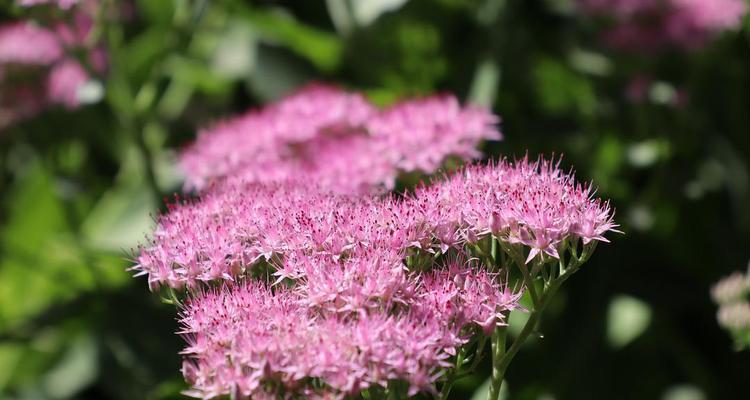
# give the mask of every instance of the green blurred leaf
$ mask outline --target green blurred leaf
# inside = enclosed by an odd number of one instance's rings
[[[476,70],[471,86],[468,99],[471,103],[491,108],[494,103],[497,96],[497,92],[501,73],[499,65],[493,60],[486,59],[480,62]]]
[[[706,400],[707,398],[706,394],[699,388],[693,385],[689,384],[682,384],[670,387],[663,395],[662,400]]]
[[[306,59],[319,69],[328,72],[337,69],[341,61],[342,44],[336,35],[303,24],[295,20],[291,15],[279,12],[242,8],[240,12],[246,18],[265,40],[285,46],[298,55]]]
[[[144,186],[117,186],[105,193],[87,217],[81,228],[88,245],[99,249],[118,252],[135,247],[138,243],[143,241],[146,233],[152,229],[153,225],[154,199],[150,192]]]
[[[165,70],[165,74],[172,77],[176,81],[188,84],[197,89],[207,93],[221,93],[226,92],[231,84],[231,81],[216,73],[203,60],[195,59],[177,55],[173,55],[166,61]]]
[[[41,165],[37,164],[29,167],[19,183],[10,194],[10,201],[9,218],[0,233],[1,245],[8,251],[18,252],[28,255],[35,255],[42,249],[51,235],[68,232],[63,208],[56,196],[51,179]]]
[[[573,111],[586,115],[592,115],[596,107],[596,96],[590,81],[570,69],[560,62],[550,59],[542,59],[536,65],[534,72],[534,80],[536,92],[543,108],[553,114],[561,114]]]
[[[64,206],[54,190],[52,179],[38,163],[29,168],[27,173],[12,189],[9,197],[11,206],[11,217],[0,234],[3,251],[0,261],[0,331],[15,326],[42,311],[51,304],[73,298],[82,292],[101,286],[120,285],[129,279],[120,256],[103,253],[94,253],[81,248],[66,222]]]
[[[351,2],[352,13],[357,22],[358,26],[366,26],[371,24],[383,14],[389,12],[395,11],[402,7],[408,0],[357,0]]]
[[[652,314],[650,306],[646,303],[636,298],[624,295],[620,295],[613,298],[609,306],[607,316],[607,339],[609,344],[615,348],[621,348],[638,338],[648,327],[650,323]]]
[[[275,49],[263,47],[258,52],[259,61],[256,71],[248,78],[247,83],[250,88],[258,97],[264,101],[272,101],[277,100],[297,88],[314,78],[309,71],[290,61],[289,57]]]
[[[62,358],[43,378],[41,384],[47,394],[53,399],[64,399],[72,397],[96,380],[98,373],[98,348],[94,339],[88,335],[82,335],[71,341],[69,346]]]
[[[121,66],[126,68],[129,74],[137,76],[141,79],[145,79],[153,63],[161,57],[169,45],[168,40],[172,35],[168,28],[156,26],[144,31],[128,42],[127,46],[122,49],[121,52],[123,59],[128,61]]]
[[[231,79],[247,78],[253,71],[257,61],[257,37],[253,30],[246,24],[243,24],[238,21],[232,21],[217,45],[211,63],[213,70],[225,77]]]
[[[142,14],[146,19],[155,24],[160,25],[172,25],[175,12],[175,1],[167,0],[156,1],[152,0],[137,0],[137,8],[140,14]]]
[[[4,366],[0,370],[0,393],[4,393],[6,388],[9,384],[15,371],[23,356],[23,352],[24,346],[16,343],[0,343],[0,365]]]
[[[486,400],[488,391],[490,387],[491,381],[489,377],[474,392],[470,400]],[[500,391],[499,396],[499,400],[504,400],[508,399],[509,393],[507,381],[503,381]]]

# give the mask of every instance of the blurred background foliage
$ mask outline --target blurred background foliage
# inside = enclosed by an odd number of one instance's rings
[[[594,180],[600,196],[612,199],[625,234],[613,238],[567,286],[548,312],[538,338],[529,342],[508,373],[508,399],[649,399],[682,400],[745,398],[750,355],[734,351],[729,335],[718,328],[708,289],[719,277],[744,266],[750,253],[750,19],[739,32],[727,32],[699,51],[639,55],[614,51],[600,44],[600,22],[582,15],[566,0],[339,0],[283,1],[137,0],[129,17],[106,26],[102,35],[110,61],[109,71],[85,106],[72,111],[55,109],[0,131],[0,397],[11,399],[177,399],[185,386],[179,373],[181,340],[176,336],[175,312],[126,271],[133,249],[146,238],[165,196],[181,190],[181,179],[175,167],[175,151],[192,139],[198,127],[280,97],[310,80],[324,80],[366,92],[374,102],[385,105],[405,96],[450,91],[469,101],[492,107],[502,118],[503,141],[485,145],[488,157],[563,154],[565,168],[575,167],[579,178]],[[490,371],[485,364],[484,375],[458,381],[452,398],[470,398]],[[29,12],[11,4],[1,7],[0,19],[7,22]]]

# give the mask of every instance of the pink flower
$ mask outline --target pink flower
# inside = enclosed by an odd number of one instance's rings
[[[275,182],[304,176],[331,190],[343,193],[361,193],[393,188],[398,173],[417,171],[433,173],[449,155],[469,160],[479,156],[476,146],[481,140],[498,140],[500,136],[495,127],[497,118],[485,110],[460,106],[454,97],[447,96],[406,101],[381,111],[368,103],[361,95],[345,92],[337,88],[316,84],[307,87],[279,102],[225,122],[199,134],[198,140],[182,154],[181,164],[186,173],[188,188],[204,189],[212,181],[225,179],[246,182]]]
[[[433,271],[424,277],[418,295],[421,297],[417,301],[420,307],[433,310],[445,325],[460,327],[457,331],[473,323],[480,327],[485,334],[489,335],[495,327],[507,324],[506,317],[509,311],[519,308],[518,302],[523,292],[514,293],[506,286],[500,283],[497,274],[492,274],[479,267],[476,262],[461,262],[456,259],[448,262],[444,268]]]
[[[439,378],[439,369],[448,366],[446,359],[460,343],[453,328],[441,324],[435,311],[425,308],[404,309],[399,312],[387,308],[356,316],[320,315],[301,304],[295,293],[281,289],[273,291],[262,284],[249,281],[206,292],[190,301],[181,316],[182,332],[189,345],[183,352],[187,357],[182,371],[192,388],[187,394],[197,397],[210,398],[234,393],[241,397],[272,398],[280,393],[303,395],[325,395],[337,398],[356,394],[372,386],[386,386],[389,380],[401,380],[410,384],[409,394],[413,395],[420,391],[434,391],[433,383]],[[322,380],[323,387],[314,387],[309,378]]]
[[[592,188],[588,185],[577,184],[572,175],[562,172],[555,163],[542,159],[532,162],[525,158],[514,163],[504,160],[494,165],[468,167],[439,184],[421,188],[417,191],[414,200],[426,215],[425,221],[435,221],[438,214],[442,223],[449,221],[470,234],[464,235],[476,238],[492,233],[500,239],[512,244],[521,244],[529,248],[528,261],[542,254],[558,258],[558,248],[566,239],[581,240],[585,244],[591,241],[606,241],[603,234],[618,227],[612,220],[612,212],[608,204],[592,197]]]
[[[22,6],[27,7],[39,5],[44,4],[54,4],[63,9],[68,9],[72,7],[77,4],[80,0],[17,0],[18,4]]]
[[[525,158],[514,163],[505,160],[486,166],[471,166],[435,185],[418,189],[414,195],[399,199],[339,195],[321,189],[315,183],[295,181],[276,184],[224,184],[208,189],[199,201],[173,206],[170,213],[161,217],[151,244],[143,248],[134,269],[141,275],[147,275],[152,289],[164,284],[177,288],[219,279],[229,280],[250,270],[259,262],[272,262],[275,254],[290,257],[292,253],[324,255],[336,259],[376,249],[388,257],[405,258],[405,252],[411,248],[430,253],[461,250],[466,240],[474,241],[491,234],[508,243],[522,245],[529,249],[528,260],[541,256],[558,257],[558,248],[566,241],[607,241],[604,235],[616,228],[609,205],[593,197],[590,185],[577,184],[571,174],[563,173],[555,163],[541,159],[533,163]],[[278,279],[301,279],[305,271],[289,265],[276,265]]]
[[[86,71],[82,68],[78,62],[71,60],[66,60],[52,68],[48,77],[48,81],[47,85],[48,91],[48,99],[53,103],[60,104],[69,109],[77,108],[80,103],[79,96],[79,92],[83,85],[89,80],[89,76]]]
[[[608,16],[614,21],[614,27],[604,34],[605,41],[613,46],[632,51],[658,51],[671,46],[675,46],[689,50],[700,48],[712,37],[723,31],[735,29],[739,26],[747,10],[747,4],[742,0],[663,0],[659,1],[643,0],[578,0],[581,10],[588,14]]]
[[[151,241],[141,248],[133,271],[147,277],[152,291],[162,286],[189,290],[188,302],[181,315],[182,333],[187,342],[183,372],[193,397],[210,398],[221,396],[274,398],[282,394],[293,397],[342,398],[394,381],[406,382],[409,397],[420,392],[435,393],[435,384],[453,364],[449,361],[463,345],[505,323],[509,312],[517,308],[521,293],[509,289],[501,276],[471,258],[470,247],[489,237],[527,250],[527,262],[543,257],[558,257],[562,245],[606,241],[605,235],[616,228],[609,205],[593,197],[591,186],[577,183],[572,173],[561,172],[558,161],[541,159],[468,166],[445,178],[401,196],[375,195],[374,188],[387,186],[399,170],[434,171],[448,155],[472,158],[478,140],[500,137],[492,126],[496,119],[483,111],[459,106],[450,96],[403,102],[381,112],[369,107],[359,96],[316,85],[288,99],[227,124],[200,138],[183,159],[191,169],[207,174],[196,181],[204,185],[199,198],[169,205],[169,212],[160,217]],[[279,115],[309,116],[309,122],[283,119]],[[256,158],[243,156],[243,151],[255,152]],[[250,132],[257,135],[257,142],[246,137]]]
[[[0,27],[0,65],[7,64],[44,66],[51,65],[62,57],[63,53],[63,49],[54,32],[38,26],[30,22],[16,22],[6,25]]]
[[[24,119],[32,117],[48,108],[61,105],[69,110],[80,106],[79,95],[80,88],[90,79],[89,74],[77,60],[67,53],[73,50],[84,47],[92,29],[92,19],[85,11],[79,10],[71,15],[73,23],[69,24],[59,23],[49,29],[30,22],[16,22],[0,27],[0,98],[14,97],[15,101],[0,101],[0,129]],[[107,67],[106,52],[100,46],[88,51],[88,63],[95,72],[104,73]]]

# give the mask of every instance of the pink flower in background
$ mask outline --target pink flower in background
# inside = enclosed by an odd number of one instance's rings
[[[42,66],[48,66],[59,60],[63,55],[63,47],[56,36],[54,32],[41,27],[31,22],[14,22],[0,27],[0,65],[14,64],[19,65]]]
[[[19,5],[27,7],[32,6],[47,4],[53,4],[63,9],[68,9],[72,7],[77,4],[80,0],[16,0]]]
[[[449,155],[471,160],[481,155],[475,148],[483,140],[497,140],[501,137],[495,126],[498,119],[486,110],[472,107],[462,107],[454,97],[446,96],[405,101],[383,110],[376,109],[360,95],[324,85],[311,85],[279,102],[222,123],[200,133],[198,139],[181,155],[181,164],[187,176],[186,186],[203,190],[212,181],[226,179],[250,182],[274,182],[303,175],[332,190],[344,193],[359,193],[392,188],[398,173],[416,171],[432,174]]]
[[[673,11],[666,22],[666,32],[671,39],[688,47],[692,44],[698,45],[701,41],[705,41],[709,35],[725,30],[729,30],[739,26],[747,10],[747,5],[745,1],[741,0],[671,0]]]
[[[49,101],[55,104],[59,104],[68,109],[72,109],[80,106],[79,91],[89,79],[89,75],[81,66],[78,62],[68,59],[53,67],[48,76],[47,89],[47,96]]]
[[[741,23],[743,17],[747,11],[747,4],[741,0],[577,0],[582,12],[592,15],[607,16],[613,21],[613,26],[604,36],[605,41],[613,46],[632,51],[658,51],[670,46],[674,46],[689,50],[702,47],[712,37],[724,31],[737,28]]]
[[[71,15],[73,23],[67,24],[60,22],[49,28],[25,21],[15,22],[0,27],[0,95],[0,129],[22,120],[36,115],[51,107],[62,106],[70,110],[80,106],[80,90],[91,79],[89,73],[80,62],[68,53],[85,48],[87,57],[86,61],[95,72],[103,74],[107,67],[106,52],[102,47],[87,48],[86,42],[92,28],[92,21],[89,15],[81,11]]]

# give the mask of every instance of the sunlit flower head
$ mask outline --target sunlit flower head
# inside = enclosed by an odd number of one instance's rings
[[[181,164],[186,174],[188,188],[204,189],[212,181],[225,179],[249,182],[276,182],[293,177],[305,176],[331,190],[343,193],[362,193],[392,188],[399,173],[417,171],[432,174],[450,155],[465,159],[477,158],[480,154],[475,147],[483,140],[501,139],[496,127],[497,118],[487,111],[479,108],[462,106],[451,95],[406,101],[382,110],[377,109],[360,95],[329,86],[315,84],[306,87],[279,102],[218,124],[200,132],[197,141],[182,154]]]

